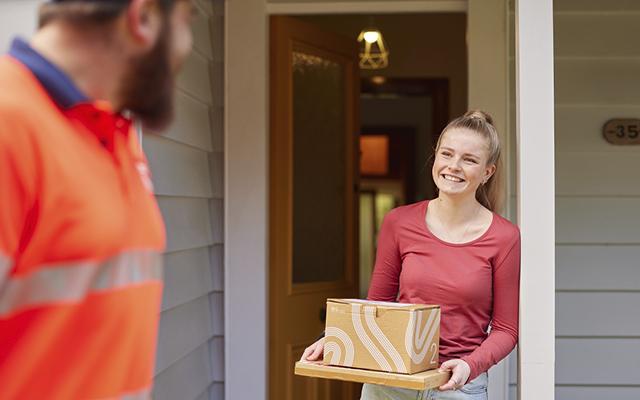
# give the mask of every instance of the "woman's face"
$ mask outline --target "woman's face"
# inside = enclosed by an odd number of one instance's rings
[[[488,165],[489,151],[487,140],[479,134],[467,129],[453,128],[444,133],[436,153],[432,173],[434,182],[440,191],[448,195],[461,196],[475,196],[476,191],[483,181],[488,180],[495,171],[495,165]]]

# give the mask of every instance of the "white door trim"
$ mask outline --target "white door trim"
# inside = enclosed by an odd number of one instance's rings
[[[555,321],[555,236],[554,107],[553,11],[552,0],[516,0],[516,92],[519,182],[518,187],[518,209],[522,241],[520,301],[519,375],[519,400],[554,399]]]
[[[332,2],[301,2],[279,3],[267,3],[267,10],[268,14],[292,15],[315,14],[345,14],[356,13],[361,14],[384,13],[412,13],[435,12],[466,12],[467,8],[467,0],[395,0],[393,1],[354,1]]]
[[[226,0],[225,5],[225,249],[225,396],[226,400],[268,399],[267,359],[268,355],[268,253],[267,233],[268,225],[268,47],[268,14],[387,13],[427,12],[467,12],[468,1],[394,1],[275,3],[267,4],[265,0],[240,1]],[[495,376],[497,382],[503,381],[507,370],[498,366]],[[494,399],[501,400],[505,397],[500,395]],[[249,385],[246,377],[252,377]],[[501,389],[493,393],[505,393]],[[470,88],[473,83],[470,75]]]

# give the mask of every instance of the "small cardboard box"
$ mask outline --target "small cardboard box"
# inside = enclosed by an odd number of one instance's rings
[[[389,372],[411,374],[438,367],[440,315],[440,306],[369,301],[356,299],[328,299],[325,336],[324,359],[325,364]]]

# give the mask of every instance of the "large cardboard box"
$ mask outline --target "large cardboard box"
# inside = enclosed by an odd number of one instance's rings
[[[356,299],[328,299],[325,336],[324,359],[325,364],[382,371],[412,374],[438,367],[440,314],[440,306],[368,301]]]

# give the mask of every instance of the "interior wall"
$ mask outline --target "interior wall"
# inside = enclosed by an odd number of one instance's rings
[[[432,99],[425,97],[412,97],[388,98],[384,97],[372,98],[361,98],[361,126],[403,126],[416,128],[414,175],[416,182],[416,198],[420,200],[425,199],[435,191],[431,175],[431,169],[428,165],[428,158],[432,152],[432,120],[431,109]],[[417,200],[411,199],[406,199],[409,203]]]
[[[341,34],[348,40],[356,40],[361,30],[372,25],[381,31],[390,51],[388,68],[373,71],[361,70],[362,77],[378,75],[397,78],[445,78],[449,80],[450,95],[449,106],[450,118],[463,114],[467,108],[467,80],[466,13],[425,13],[423,14],[383,14],[370,16],[366,15],[334,15],[300,16],[295,17],[315,24],[327,30]]]

